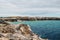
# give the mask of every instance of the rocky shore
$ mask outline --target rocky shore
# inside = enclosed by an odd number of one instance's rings
[[[11,24],[4,22],[5,23],[1,22],[0,25],[0,40],[49,40],[47,39],[43,39],[36,34],[34,33],[33,32],[30,28],[30,26],[25,24],[19,24],[17,25]]]
[[[25,17],[15,16],[17,17],[13,16],[11,17],[0,17],[0,21],[1,20],[13,22],[18,21],[31,21],[42,20],[60,20],[60,17]]]

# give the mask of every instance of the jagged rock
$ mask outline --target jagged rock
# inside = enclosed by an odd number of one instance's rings
[[[2,34],[0,34],[0,38],[3,37],[5,36]]]
[[[25,24],[20,24],[18,28],[18,30],[20,30],[22,34],[27,35],[32,35],[33,37],[33,34],[30,28],[31,27],[27,27],[29,26]]]
[[[13,27],[13,26],[8,25],[6,26],[2,27],[4,26],[0,27],[0,32],[3,33],[14,33],[15,31]]]
[[[0,40],[44,40],[37,35],[35,34],[32,31],[30,28],[29,25],[26,25],[26,24],[20,24],[19,25],[15,27],[15,25],[9,24],[9,25],[8,24],[4,26],[0,26],[0,33],[2,33],[0,34]],[[46,39],[46,40],[48,40]],[[3,24],[2,24],[3,25]],[[45,39],[44,39],[45,40]]]
[[[0,39],[1,40],[10,40],[7,38],[3,37],[1,38]]]

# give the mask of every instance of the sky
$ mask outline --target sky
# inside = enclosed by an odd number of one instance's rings
[[[60,0],[0,0],[0,16],[35,16],[48,17],[60,17]]]

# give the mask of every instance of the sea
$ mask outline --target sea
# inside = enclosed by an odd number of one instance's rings
[[[45,38],[46,39],[47,38],[49,40],[60,40],[60,20],[44,20],[42,21],[28,21],[16,22],[12,22],[12,24],[25,24],[30,25],[30,27],[34,33],[38,34],[41,38]]]

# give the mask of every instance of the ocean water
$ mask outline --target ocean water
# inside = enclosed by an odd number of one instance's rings
[[[60,40],[60,20],[48,20],[44,21],[29,21],[17,22],[12,22],[12,24],[26,24],[30,25],[30,26],[33,31],[33,32],[37,34],[43,38],[48,38],[50,40]]]

